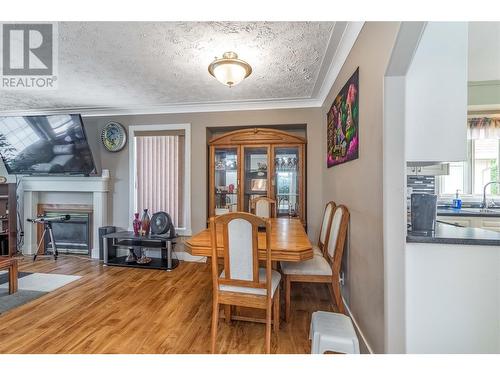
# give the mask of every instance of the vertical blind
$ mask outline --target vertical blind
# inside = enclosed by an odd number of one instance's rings
[[[150,132],[135,132],[136,146],[136,188],[137,208],[141,218],[143,210],[147,208],[151,215],[156,212],[161,211],[169,213],[175,226],[179,228],[184,227],[184,139],[184,131],[152,131]]]

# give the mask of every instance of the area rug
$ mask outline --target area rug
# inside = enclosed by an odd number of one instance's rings
[[[5,284],[3,283],[8,283],[8,271],[0,271],[0,285]],[[29,275],[32,273],[24,272],[18,272],[18,279]]]
[[[61,287],[81,278],[81,276],[56,274],[34,273],[20,273],[18,280],[18,291],[10,296],[8,293],[8,282],[3,282],[6,277],[6,272],[0,272],[0,299],[0,314],[40,297]]]

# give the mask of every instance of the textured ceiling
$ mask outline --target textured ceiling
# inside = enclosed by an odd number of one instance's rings
[[[189,103],[196,103],[311,98],[322,69],[322,64],[330,64],[325,58],[335,22],[155,22],[64,22],[58,24],[59,43],[58,74],[58,89],[51,91],[1,91],[0,111],[72,108],[155,106]],[[207,67],[213,59],[229,49],[237,52],[241,58],[250,63],[253,69],[252,75],[240,84],[231,88],[222,85],[208,74]]]

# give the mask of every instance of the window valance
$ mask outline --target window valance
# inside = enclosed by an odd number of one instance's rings
[[[500,116],[496,117],[474,117],[468,119],[468,139],[500,139]]]

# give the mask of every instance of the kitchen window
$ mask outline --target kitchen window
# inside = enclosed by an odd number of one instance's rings
[[[437,179],[438,187],[438,191],[440,195],[454,195],[458,188],[460,195],[473,196],[482,196],[484,185],[492,181],[500,181],[500,140],[493,130],[488,131],[486,127],[482,125],[480,135],[476,134],[468,140],[468,157],[466,162],[453,162],[449,163],[449,175],[442,176]],[[500,186],[497,184],[491,184],[486,188],[486,194],[500,197]],[[479,128],[475,131],[479,134]],[[470,128],[468,133],[471,134]]]

